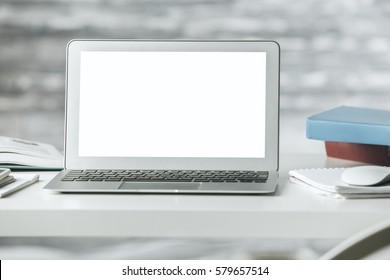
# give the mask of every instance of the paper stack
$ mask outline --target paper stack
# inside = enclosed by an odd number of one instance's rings
[[[303,169],[291,170],[289,173],[290,181],[299,185],[306,187],[311,190],[322,195],[339,198],[379,198],[390,197],[390,184],[378,186],[357,186],[349,185],[341,180],[341,175],[346,168],[319,168],[317,169]]]

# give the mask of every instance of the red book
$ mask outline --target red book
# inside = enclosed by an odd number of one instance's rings
[[[363,144],[325,141],[325,145],[327,156],[337,158],[348,160],[356,161],[370,164],[384,166],[390,166],[390,146],[379,145]]]

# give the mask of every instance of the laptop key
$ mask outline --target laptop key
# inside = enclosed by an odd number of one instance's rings
[[[76,175],[84,173],[83,170],[72,170],[67,174],[70,175]]]
[[[254,181],[250,179],[241,179],[240,182],[245,183],[251,183]]]
[[[257,179],[253,181],[256,183],[265,183],[268,181],[265,179]]]

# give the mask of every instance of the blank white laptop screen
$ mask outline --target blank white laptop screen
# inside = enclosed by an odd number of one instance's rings
[[[79,133],[79,156],[92,157],[168,157],[220,158],[265,158],[266,52],[169,52],[81,51]]]

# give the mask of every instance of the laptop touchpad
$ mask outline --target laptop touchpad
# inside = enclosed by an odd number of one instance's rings
[[[150,182],[152,183],[146,182],[123,182],[119,188],[119,189],[140,190],[154,190],[159,191],[164,190],[164,189],[169,191],[170,189],[171,191],[178,190],[195,190],[200,188],[201,184],[199,183],[178,183]]]

